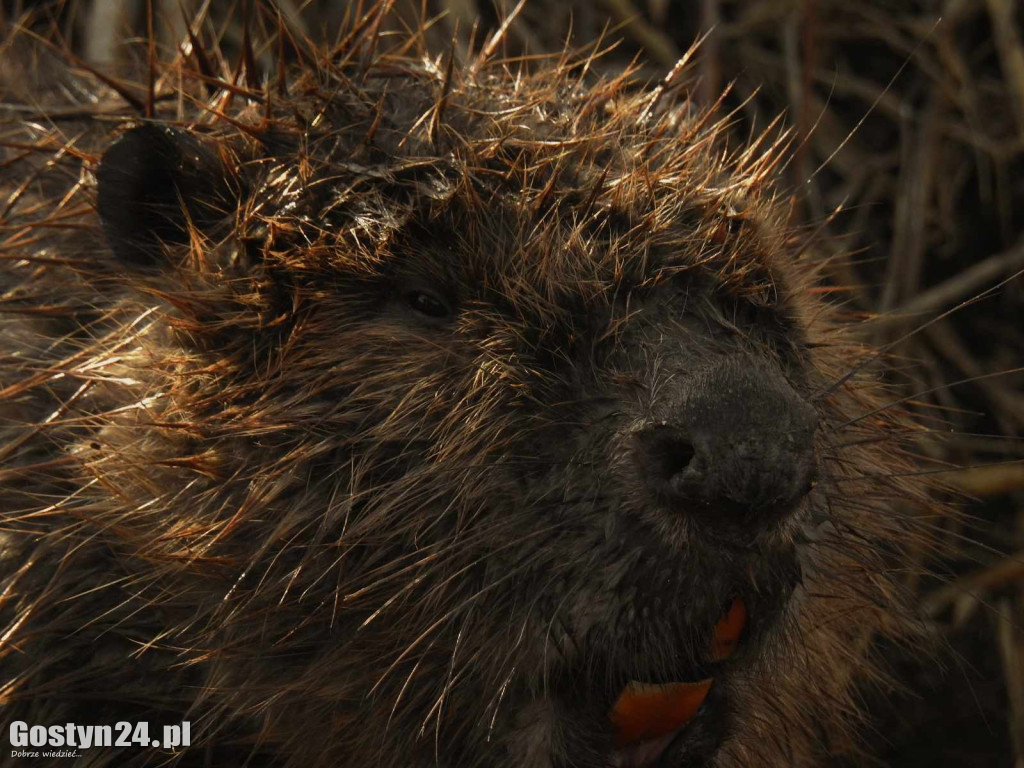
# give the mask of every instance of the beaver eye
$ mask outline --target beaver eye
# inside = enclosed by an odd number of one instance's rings
[[[406,300],[409,306],[418,313],[433,320],[443,320],[451,317],[451,309],[447,302],[434,294],[423,291],[412,291],[406,295]]]

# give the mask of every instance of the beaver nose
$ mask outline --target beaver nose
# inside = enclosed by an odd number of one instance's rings
[[[792,510],[810,489],[815,472],[814,437],[818,419],[813,408],[797,394],[780,373],[744,358],[729,358],[714,366],[684,379],[680,388],[681,399],[669,418],[636,434],[642,471],[651,492],[663,503],[712,524],[723,523],[767,524]]]

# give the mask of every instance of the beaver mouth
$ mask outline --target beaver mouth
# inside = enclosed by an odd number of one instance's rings
[[[785,533],[746,546],[727,538],[720,541],[703,536],[682,546],[632,518],[616,531],[631,553],[639,553],[627,568],[585,574],[593,588],[577,612],[588,622],[583,632],[556,640],[570,649],[548,679],[555,704],[559,748],[552,756],[552,765],[564,768],[573,765],[612,768],[645,768],[710,765],[735,724],[744,717],[742,701],[729,693],[764,663],[764,651],[778,647],[778,633],[784,632],[795,590],[803,581],[804,558],[800,547]],[[578,745],[571,758],[563,752],[568,745]],[[599,580],[611,572],[614,582]],[[615,598],[604,601],[605,589]],[[593,614],[583,612],[594,604]]]
[[[612,748],[607,764],[616,768],[651,768],[683,765],[694,766],[711,765],[721,744],[725,741],[735,719],[742,716],[728,696],[730,678],[745,675],[750,665],[756,665],[771,637],[777,633],[804,572],[797,550],[785,547],[765,549],[752,558],[749,549],[745,561],[749,581],[743,582],[725,575],[716,590],[725,597],[704,615],[710,625],[698,647],[689,646],[675,669],[663,669],[658,665],[645,665],[637,660],[661,653],[667,636],[661,635],[650,646],[636,646],[627,657],[637,677],[625,678],[607,706],[607,720],[612,736]],[[643,637],[658,632],[658,620],[638,630]],[[710,566],[722,574],[720,562]]]
[[[724,719],[718,711],[724,704],[724,695],[708,696],[712,690],[720,691],[725,687],[720,684],[716,687],[716,678],[722,675],[722,663],[732,656],[740,642],[747,624],[747,610],[743,599],[736,597],[716,623],[706,661],[713,675],[694,682],[675,682],[660,684],[631,681],[619,695],[609,714],[614,731],[615,750],[611,765],[623,768],[640,768],[657,765],[662,757],[671,752],[678,755],[686,754],[692,763],[698,752],[716,749],[720,739],[716,738],[709,744],[703,733],[692,733],[709,729],[691,727],[699,717],[704,721]]]

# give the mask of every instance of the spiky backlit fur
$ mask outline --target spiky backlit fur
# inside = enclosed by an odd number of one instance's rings
[[[64,64],[20,32],[9,36],[3,73],[7,110],[0,161],[0,696],[3,725],[191,720],[194,746],[174,756],[151,749],[89,749],[85,764],[356,766],[597,767],[613,759],[607,707],[628,680],[654,669],[671,673],[698,657],[724,604],[739,591],[748,596],[754,637],[716,676],[727,707],[693,725],[718,743],[714,766],[815,765],[852,749],[853,683],[875,675],[865,653],[873,636],[908,631],[895,580],[909,532],[904,510],[924,500],[886,436],[907,428],[867,369],[871,359],[816,287],[818,266],[789,227],[769,183],[783,147],[766,139],[732,152],[724,148],[725,119],[686,100],[678,72],[655,89],[636,88],[630,73],[606,80],[570,54],[527,70],[500,58],[499,35],[470,63],[420,50],[421,34],[380,36],[380,8],[353,22],[348,36],[331,52],[296,45],[298,65],[258,86],[251,55],[235,74],[198,43],[145,89],[106,81]],[[629,436],[637,425],[672,417],[674,382],[718,357],[740,353],[781,374],[819,413],[820,482],[797,513],[738,552],[704,539],[685,514],[667,515],[650,501],[634,465]],[[207,191],[214,216],[136,261],[111,251],[118,211],[104,234],[96,209],[99,158],[128,127],[171,125],[220,163]],[[779,552],[799,563],[803,579],[775,621],[758,626],[758,594],[772,594],[785,575]],[[426,291],[442,302],[438,318],[416,312],[407,299]]]

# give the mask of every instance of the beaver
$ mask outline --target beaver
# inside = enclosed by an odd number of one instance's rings
[[[654,88],[638,87],[631,71],[591,77],[588,55],[564,54],[533,70],[499,58],[501,30],[470,60],[421,50],[418,32],[380,34],[386,3],[355,19],[336,47],[318,51],[278,28],[276,41],[296,62],[261,77],[248,55],[231,75],[199,44],[139,87],[75,67],[16,32],[7,47],[4,107],[18,118],[3,134],[1,373],[0,695],[7,738],[34,726],[147,724],[152,738],[162,724],[190,723],[190,746],[80,747],[86,765],[442,766],[446,768],[817,765],[857,751],[855,684],[882,675],[871,662],[870,639],[918,632],[898,581],[929,492],[891,436],[913,427],[877,377],[878,352],[862,346],[848,320],[817,290],[820,262],[789,223],[772,180],[786,141],[771,131],[736,150],[724,142],[729,117],[688,99],[681,67]]]

